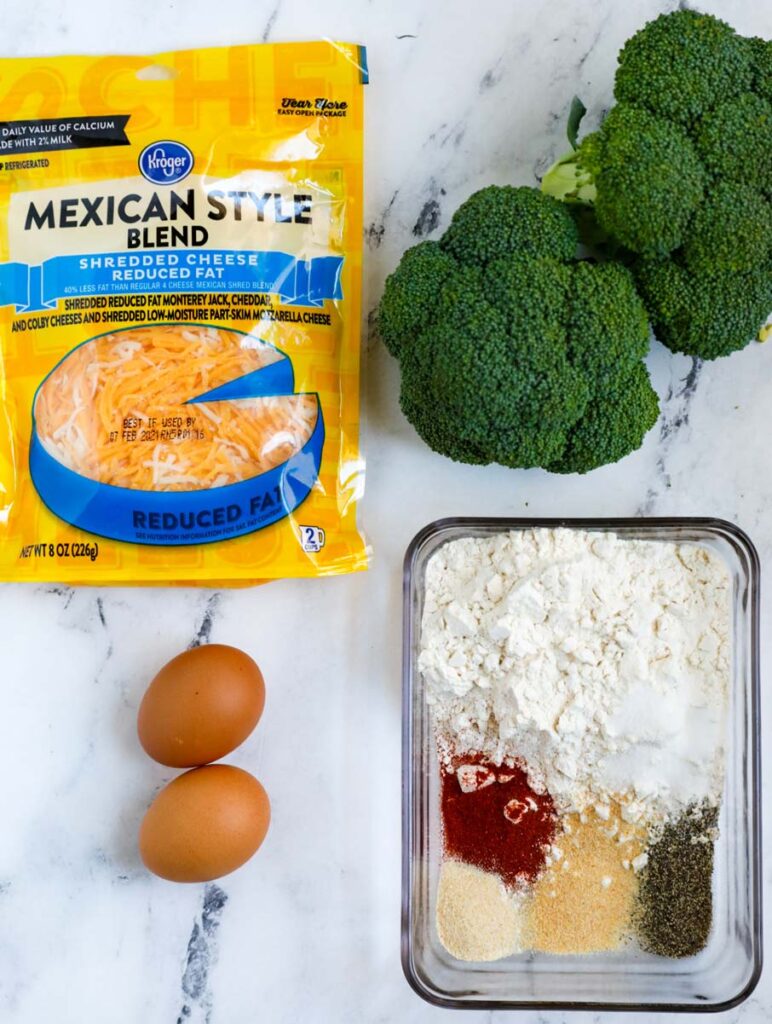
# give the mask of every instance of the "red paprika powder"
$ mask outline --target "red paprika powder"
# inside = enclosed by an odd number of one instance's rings
[[[535,878],[544,864],[547,851],[555,832],[556,818],[553,802],[548,794],[537,794],[528,784],[526,773],[517,767],[496,766],[477,756],[455,757],[447,770],[442,773],[441,804],[445,851],[447,856],[500,875],[504,882],[511,885]]]

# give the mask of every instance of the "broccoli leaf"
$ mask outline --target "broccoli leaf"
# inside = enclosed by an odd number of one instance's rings
[[[575,95],[572,100],[567,121],[566,130],[567,137],[572,149],[576,150],[578,145],[578,134],[581,122],[584,116],[587,112],[587,109],[581,98]]]

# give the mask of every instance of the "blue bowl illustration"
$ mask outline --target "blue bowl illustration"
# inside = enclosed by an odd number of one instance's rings
[[[234,483],[202,489],[156,491],[112,485],[89,478],[63,464],[47,450],[39,436],[35,416],[36,393],[32,413],[32,430],[29,459],[31,479],[43,503],[59,518],[90,533],[107,538],[135,544],[169,546],[210,543],[240,536],[265,528],[289,515],[307,498],[318,477],[323,453],[325,430],[319,395],[314,393],[318,412],[313,432],[304,445],[287,460],[265,472]],[[187,404],[294,395],[294,374],[291,360],[277,349],[280,359],[190,399]],[[69,356],[70,352],[48,375],[38,390]]]

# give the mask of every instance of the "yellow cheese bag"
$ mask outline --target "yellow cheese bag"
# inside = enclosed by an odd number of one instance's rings
[[[235,583],[280,577],[336,574],[366,568],[366,550],[355,521],[365,475],[358,447],[362,192],[363,85],[368,81],[365,52],[361,46],[326,41],[172,52],[144,58],[128,56],[0,60],[0,327],[2,342],[0,456],[0,580],[106,583]]]

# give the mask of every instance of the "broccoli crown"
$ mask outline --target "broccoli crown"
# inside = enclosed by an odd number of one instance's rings
[[[647,349],[648,329],[646,315],[630,272],[620,266],[575,262],[576,227],[562,204],[532,189],[493,186],[476,193],[459,208],[440,243],[422,243],[405,253],[398,268],[388,279],[377,317],[384,341],[401,363],[401,406],[407,418],[431,448],[458,461],[480,464],[494,462],[513,467],[560,467],[559,472],[583,472],[637,449],[651,424],[651,407],[659,407],[641,359]],[[629,410],[622,438],[603,439],[602,410],[607,395]],[[583,430],[587,440],[573,444],[572,438]],[[621,419],[617,414],[608,420],[610,430]],[[598,438],[598,448],[591,457],[592,437]],[[588,414],[597,425],[582,427]],[[642,370],[649,390],[639,383]]]
[[[615,82],[615,96],[618,101],[643,106],[655,114],[687,126],[726,98],[750,88],[753,78],[753,57],[744,40],[726,23],[712,16],[684,9],[660,16],[647,24],[627,41],[621,50]]]
[[[440,243],[442,249],[460,263],[477,267],[499,257],[517,253],[560,260],[570,259],[574,255],[578,241],[577,229],[568,211],[559,204],[544,204],[537,190],[510,186],[489,186],[473,194],[455,213]]]
[[[747,92],[724,101],[702,119],[695,129],[695,144],[708,173],[717,179],[745,183],[767,192],[772,191],[772,160],[769,155],[772,144],[772,103],[767,99],[754,93]]]
[[[762,194],[748,186],[729,181],[719,183],[697,210],[683,250],[683,261],[692,273],[706,275],[735,271],[751,270],[768,262],[772,251],[772,207]]]
[[[758,320],[758,301],[770,272],[772,174],[772,43],[741,37],[724,21],[689,10],[678,10],[649,22],[625,44],[620,54],[614,94],[618,102],[595,133],[586,137],[574,154],[557,162],[545,177],[541,189],[570,203],[584,204],[585,220],[592,230],[600,229],[601,241],[623,246],[622,259],[641,258],[648,268],[640,280],[648,279],[655,261],[670,257],[674,268],[656,274],[670,282],[660,297],[660,287],[643,289],[644,301],[658,332],[670,347],[709,359],[744,346],[754,337],[745,324]],[[689,303],[672,301],[671,282],[691,280],[697,306],[709,296],[731,293],[738,309],[720,318],[714,332],[699,333],[685,313]],[[750,274],[748,293],[724,281],[730,273]],[[597,244],[590,231],[582,237],[588,245]]]
[[[679,126],[655,116],[645,110],[620,104],[611,111],[598,132],[584,140],[577,159],[593,176],[596,189],[595,214],[601,227],[625,246],[637,253],[665,254],[681,244],[692,214],[703,198],[706,175],[694,144]]]
[[[671,259],[658,260],[643,260],[635,268],[637,282],[651,317],[656,335],[670,350],[707,359],[723,357],[744,347],[757,334],[772,308],[772,265],[762,265],[741,273],[727,272],[709,275],[691,273],[688,269]]]

